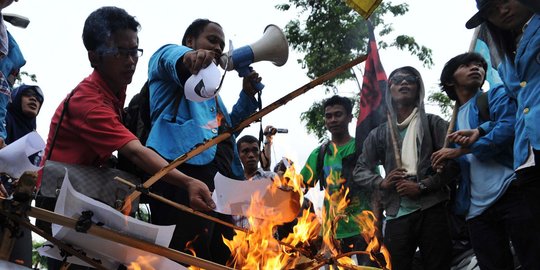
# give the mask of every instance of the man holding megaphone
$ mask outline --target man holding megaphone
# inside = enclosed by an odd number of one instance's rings
[[[149,64],[149,83],[152,126],[146,145],[155,150],[167,160],[171,161],[192,149],[195,145],[220,134],[244,119],[256,111],[258,104],[254,96],[258,92],[251,82],[260,83],[261,79],[255,71],[251,71],[243,78],[243,87],[238,100],[229,115],[216,89],[202,89],[208,86],[205,75],[201,77],[200,81],[190,85],[187,81],[200,73],[215,69],[225,46],[223,29],[218,23],[205,19],[197,19],[187,29],[182,40],[182,45],[169,44],[162,47],[151,57]],[[176,209],[163,203],[152,201],[150,204],[153,223],[161,225],[177,225],[169,247],[185,252],[187,242],[194,240],[191,246],[198,256],[224,265],[231,254],[223,243],[221,235],[232,240],[233,233],[231,229]],[[211,191],[214,189],[214,177],[217,172],[230,178],[243,179],[243,171],[235,143],[235,135],[193,157],[178,167],[179,170],[206,183]],[[188,192],[161,181],[153,185],[153,191],[167,198],[189,206]],[[186,97],[188,91],[214,93],[214,95],[195,101]],[[221,215],[219,217],[231,223],[231,217]]]

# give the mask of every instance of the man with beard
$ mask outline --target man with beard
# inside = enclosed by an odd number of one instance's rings
[[[445,204],[449,197],[448,183],[458,174],[457,164],[449,162],[436,171],[432,168],[430,158],[433,152],[441,148],[444,144],[445,134],[448,126],[447,122],[435,115],[425,113],[423,104],[424,86],[419,72],[412,67],[406,66],[394,70],[389,77],[386,98],[387,110],[390,116],[390,120],[371,131],[363,144],[362,153],[358,159],[354,171],[354,184],[379,191],[381,195],[381,202],[386,213],[386,223],[383,242],[390,252],[393,269],[411,269],[415,251],[419,248],[424,269],[442,270],[450,269],[451,243]],[[387,174],[384,178],[373,169],[382,164]]]
[[[456,120],[455,132],[449,135],[449,140],[458,144],[453,148],[443,148],[432,155],[433,166],[437,167],[443,161],[449,159],[458,159],[461,169],[461,181],[458,188],[466,190],[456,194],[464,194],[468,207],[465,212],[472,245],[481,269],[514,269],[514,263],[510,245],[510,238],[520,261],[526,262],[538,261],[536,254],[540,249],[540,241],[531,225],[533,218],[526,206],[515,183],[516,178],[513,168],[513,146],[516,102],[508,97],[503,86],[499,84],[484,94],[480,89],[484,82],[487,64],[483,57],[476,53],[466,53],[457,56],[448,61],[441,74],[440,85],[450,99],[457,101],[460,107]],[[482,98],[487,99],[487,105],[482,106]],[[535,266],[527,269],[537,269],[540,264]]]

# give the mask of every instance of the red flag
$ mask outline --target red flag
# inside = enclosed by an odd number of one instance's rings
[[[386,121],[385,112],[385,95],[387,84],[387,77],[380,60],[378,52],[377,44],[375,40],[373,27],[369,20],[367,22],[369,33],[369,38],[368,57],[366,60],[362,88],[360,92],[360,108],[357,120],[356,135],[356,146],[360,154],[363,143],[370,131],[382,123]]]

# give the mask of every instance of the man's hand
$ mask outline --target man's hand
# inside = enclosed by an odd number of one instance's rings
[[[243,91],[250,96],[254,96],[259,91],[253,86],[257,83],[261,83],[262,79],[257,72],[253,70],[249,75],[244,77],[243,80]]]
[[[467,147],[471,145],[475,142],[477,141],[480,136],[480,133],[478,129],[470,129],[466,130],[462,130],[456,131],[448,135],[448,137],[449,141],[465,147]]]
[[[413,199],[418,197],[421,193],[420,187],[418,183],[416,182],[411,181],[403,179],[399,180],[396,184],[396,190],[400,196],[406,196]]]
[[[197,179],[193,179],[187,186],[187,190],[189,194],[190,202],[190,207],[195,210],[202,211],[210,211],[216,208],[216,206],[211,197],[211,194],[206,184]]]
[[[209,50],[200,49],[198,50],[190,51],[184,54],[183,59],[183,63],[188,70],[189,70],[191,74],[197,74],[200,70],[205,68],[209,66],[212,62],[216,60],[216,53]]]
[[[390,172],[386,177],[380,184],[380,188],[383,189],[390,189],[394,188],[396,183],[401,180],[403,180],[406,176],[407,171],[405,169],[401,168],[397,168]]]
[[[3,138],[0,137],[0,149],[4,148],[6,145]]]
[[[444,161],[450,159],[454,159],[468,153],[470,151],[466,148],[442,148],[432,154],[431,159],[432,167],[437,169],[442,168]]]

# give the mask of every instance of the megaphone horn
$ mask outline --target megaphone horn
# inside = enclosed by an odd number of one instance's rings
[[[264,31],[263,37],[256,42],[251,45],[253,51],[254,57],[254,62],[263,61],[271,61],[274,65],[279,66],[283,66],[287,62],[288,58],[288,43],[286,38],[284,34],[280,28],[275,25],[271,24],[266,27]]]
[[[226,70],[237,70],[240,77],[246,77],[251,71],[249,65],[255,62],[264,61],[270,61],[277,66],[282,66],[288,61],[288,42],[282,30],[275,25],[271,24],[265,28],[262,38],[250,45],[241,47],[221,56],[220,61],[220,66]]]

